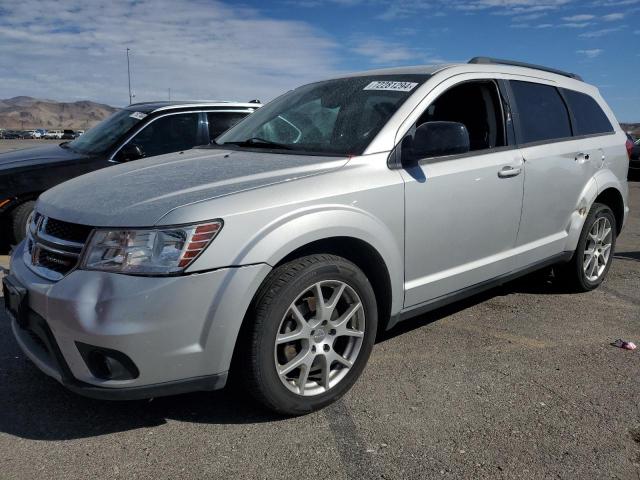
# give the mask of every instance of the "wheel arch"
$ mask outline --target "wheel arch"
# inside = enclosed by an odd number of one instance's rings
[[[625,211],[624,202],[621,192],[617,189],[613,187],[610,187],[603,190],[595,199],[594,203],[600,203],[608,206],[613,212],[616,222],[616,234],[620,235],[624,222]]]
[[[380,252],[371,244],[360,238],[349,236],[330,236],[317,239],[296,247],[283,256],[273,265],[274,269],[283,264],[300,257],[313,254],[326,253],[340,256],[352,262],[361,269],[372,285],[376,298],[378,309],[378,334],[384,331],[391,318],[391,312],[393,308],[393,288],[391,274],[385,260]],[[233,373],[237,368],[243,354],[244,342],[251,324],[255,303],[267,276],[258,287],[245,313],[237,335],[235,341],[230,367],[230,378],[234,378]]]
[[[379,331],[384,331],[391,314],[392,296],[391,279],[387,265],[381,254],[370,244],[358,238],[345,236],[329,237],[311,242],[296,249],[283,258],[277,263],[276,267],[294,259],[313,254],[326,253],[342,257],[352,262],[363,272],[370,282],[375,293],[378,310],[379,326]]]

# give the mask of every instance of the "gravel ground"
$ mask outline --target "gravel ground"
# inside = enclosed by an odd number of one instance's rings
[[[640,342],[640,183],[631,183],[632,216],[618,244],[616,258],[604,286],[588,294],[566,294],[545,275],[533,275],[455,305],[405,323],[378,342],[362,378],[345,398],[323,411],[300,418],[283,419],[261,410],[236,391],[191,394],[142,402],[108,403],[75,396],[39,372],[21,353],[11,335],[6,315],[0,313],[0,477],[4,479],[55,478],[77,479],[100,478],[330,478],[334,479],[375,478],[611,478],[640,479],[640,351],[629,352],[608,345],[618,337]]]

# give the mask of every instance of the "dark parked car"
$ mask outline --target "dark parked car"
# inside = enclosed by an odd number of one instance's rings
[[[636,139],[631,135],[627,133],[627,149],[629,153],[630,162],[629,165],[630,173],[634,173],[636,174],[640,173],[640,139]]]
[[[50,145],[0,154],[0,228],[8,232],[14,241],[20,241],[24,236],[28,218],[39,195],[46,190],[60,183],[85,173],[119,163],[146,157],[187,150],[195,146],[208,144],[219,135],[260,106],[254,103],[216,102],[151,102],[131,105],[117,112],[73,141],[65,141],[57,145]]]
[[[65,140],[72,140],[76,138],[76,136],[74,130],[68,129],[64,129],[63,132],[62,139]]]
[[[5,139],[18,139],[23,138],[22,136],[22,132],[13,130],[7,130],[2,133],[2,138]]]

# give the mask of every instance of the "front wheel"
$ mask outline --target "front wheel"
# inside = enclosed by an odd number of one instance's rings
[[[319,254],[299,258],[276,268],[265,281],[257,295],[250,325],[243,354],[243,371],[239,372],[253,396],[268,408],[287,415],[300,415],[319,409],[335,401],[348,391],[363,371],[373,346],[377,329],[377,308],[373,290],[367,278],[357,266],[343,258],[325,254]]]
[[[25,238],[27,225],[29,218],[35,207],[35,201],[28,201],[19,205],[11,212],[10,216],[13,238],[16,244],[23,240]]]
[[[585,292],[597,288],[603,281],[611,265],[615,249],[617,227],[615,217],[611,209],[604,204],[594,203],[585,221],[576,250],[570,262],[561,268],[561,277],[565,278],[573,290]]]

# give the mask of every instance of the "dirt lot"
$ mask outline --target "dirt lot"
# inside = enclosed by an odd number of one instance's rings
[[[615,261],[603,287],[589,294],[568,294],[548,279],[536,274],[456,305],[401,325],[378,343],[362,378],[344,399],[323,411],[300,418],[285,419],[272,416],[233,391],[191,394],[145,402],[110,403],[85,399],[69,393],[30,364],[12,338],[6,316],[0,312],[0,477],[4,479],[53,478],[330,478],[335,479],[374,478],[609,478],[640,479],[640,351],[629,352],[608,345],[619,336],[640,343],[640,183],[631,183],[632,216],[619,242]]]

